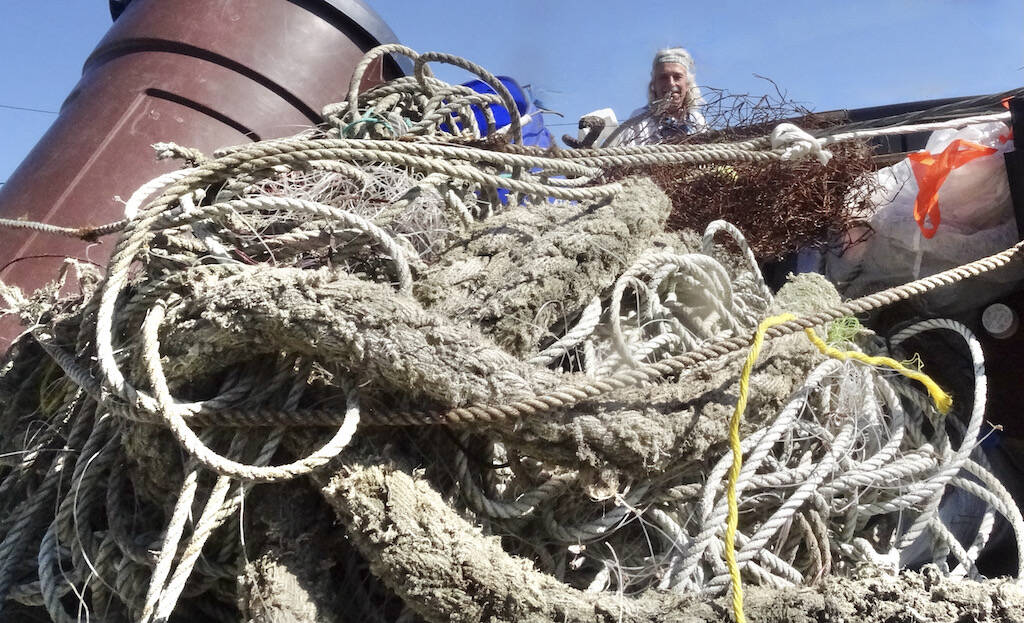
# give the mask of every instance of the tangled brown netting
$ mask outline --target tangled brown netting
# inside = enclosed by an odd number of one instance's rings
[[[758,232],[748,240],[758,260],[772,261],[804,249],[843,251],[836,245],[854,244],[871,232],[861,228],[856,240],[843,235],[870,217],[869,190],[875,168],[871,147],[865,142],[857,141],[834,145],[830,162],[823,166],[808,162],[735,163],[716,165],[651,166],[615,169],[609,173],[614,178],[640,173],[649,175],[671,199],[673,208],[667,226],[672,231],[701,230],[715,220],[726,219],[745,232]],[[769,133],[781,121],[796,120],[803,129],[820,130],[835,126],[836,120],[812,113],[790,100],[772,83],[775,92],[758,97],[706,89],[705,115],[711,131],[670,137],[668,143],[692,145],[746,140]]]
[[[744,231],[758,232],[750,240],[751,248],[760,260],[776,260],[803,249],[831,248],[840,240],[848,240],[842,236],[871,213],[866,195],[851,195],[850,190],[868,183],[868,174],[874,170],[869,149],[860,144],[843,144],[832,149],[833,159],[825,166],[805,164],[795,166],[779,162],[761,166],[740,164],[685,168],[652,166],[647,172],[672,200],[673,211],[668,220],[669,230],[701,229],[719,218],[728,220]]]

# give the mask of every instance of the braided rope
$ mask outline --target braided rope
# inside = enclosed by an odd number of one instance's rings
[[[711,340],[698,350],[677,355],[598,379],[589,379],[565,385],[543,393],[503,405],[475,405],[452,409],[446,412],[410,411],[391,414],[385,417],[396,424],[419,424],[436,423],[467,424],[479,422],[491,424],[521,417],[530,417],[558,409],[563,409],[617,390],[666,377],[683,374],[694,369],[697,365],[737,351],[748,346],[749,338],[736,336]],[[1021,242],[1001,252],[924,278],[849,301],[809,316],[799,317],[769,329],[765,338],[769,340],[821,325],[843,317],[861,314],[971,278],[1006,265],[1017,256],[1024,244]]]
[[[169,213],[153,225],[159,228],[170,228],[235,212],[271,209],[291,210],[330,220],[342,226],[356,229],[371,236],[383,248],[394,263],[399,282],[398,291],[403,294],[411,295],[412,277],[408,262],[410,251],[398,245],[394,237],[370,221],[360,216],[344,210],[306,200],[283,197],[259,197],[233,200],[179,213]]]
[[[86,226],[77,228],[57,226],[39,222],[0,218],[0,228],[14,230],[27,230],[42,233],[81,239],[87,241],[94,241],[99,238],[122,229],[125,223],[123,220],[96,227]]]
[[[345,419],[333,437],[321,448],[303,459],[282,466],[262,467],[245,464],[227,459],[212,451],[188,426],[181,414],[182,406],[175,403],[169,392],[160,361],[158,335],[158,329],[165,315],[166,304],[158,304],[152,308],[143,327],[144,349],[143,356],[156,404],[153,410],[163,416],[165,425],[191,457],[204,467],[222,476],[229,476],[252,482],[270,482],[290,479],[307,474],[321,467],[340,453],[351,440],[359,423],[359,405],[355,391],[349,393]],[[148,401],[145,394],[137,393],[141,400]]]
[[[515,500],[496,500],[488,498],[473,478],[466,453],[458,448],[455,455],[455,467],[462,485],[462,494],[473,509],[487,517],[503,519],[520,519],[531,515],[539,504],[555,496],[576,480],[576,476],[572,474],[553,476],[535,488],[522,493]],[[464,434],[461,439],[467,440]]]
[[[829,134],[817,140],[824,145],[854,140],[884,136],[900,135],[947,129],[958,129],[970,125],[995,121],[1005,121],[1010,119],[1010,111],[990,114],[970,116],[939,122],[903,125],[883,128],[877,128]]]
[[[463,425],[478,423],[492,424],[523,417],[531,417],[556,410],[569,408],[584,401],[593,399],[614,391],[671,376],[685,375],[705,363],[735,352],[748,346],[748,339],[739,335],[709,340],[698,349],[625,370],[600,378],[583,378],[549,391],[501,405],[473,405],[455,408],[444,412],[431,411],[377,412],[370,408],[364,409],[363,418],[368,425],[417,426],[438,424]],[[799,317],[769,329],[765,338],[770,340],[824,324],[843,317],[861,314],[1003,267],[1016,257],[1024,243],[1020,243],[994,255],[924,278],[849,301],[809,316]],[[228,409],[214,413],[209,410],[182,412],[180,416],[196,426],[286,426],[293,422],[295,426],[336,426],[343,418],[342,414],[330,409],[311,409],[287,413],[267,408],[258,408],[243,413]],[[85,370],[69,364],[67,355],[60,355],[57,361],[84,387],[95,387],[95,382]]]

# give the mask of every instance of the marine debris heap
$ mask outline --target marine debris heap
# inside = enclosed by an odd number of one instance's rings
[[[145,185],[129,202],[112,257],[102,272],[69,261],[59,282],[76,282],[80,296],[62,299],[56,287],[29,296],[0,283],[0,296],[27,327],[0,369],[0,603],[4,616],[61,621],[393,621],[711,621],[728,616],[727,598],[742,579],[751,616],[761,620],[889,620],[894,617],[1013,619],[1024,605],[1015,582],[980,580],[977,557],[1002,524],[1020,554],[1024,520],[976,447],[984,420],[985,370],[976,338],[951,320],[910,326],[886,344],[849,320],[854,315],[1006,263],[1016,249],[905,287],[844,303],[826,280],[805,275],[772,295],[740,231],[721,220],[697,231],[665,232],[671,202],[651,180],[636,176],[609,183],[602,175],[612,167],[788,162],[823,152],[807,134],[786,142],[767,137],[732,143],[546,152],[515,145],[521,122],[505,87],[484,69],[456,57],[390,45],[373,50],[357,68],[348,100],[324,111],[330,126],[290,138],[228,148],[210,157],[173,145],[160,145],[161,156],[184,158],[190,166]],[[975,359],[975,393],[941,415],[918,380],[836,355],[837,351],[883,355],[909,337],[938,330],[965,340]],[[360,93],[361,75],[374,57],[405,53],[415,62],[415,74]],[[965,530],[938,511],[943,494],[956,488],[986,507],[981,522]],[[431,62],[462,66],[495,88],[483,95],[432,78]],[[737,429],[744,460],[729,496],[730,420],[741,392],[748,404]],[[740,370],[759,322],[782,313],[796,314],[772,329],[750,375]],[[472,110],[494,103],[512,110],[509,128],[479,127]],[[830,344],[824,353],[802,332],[809,327]],[[729,519],[737,521],[734,545],[727,540]],[[920,573],[899,570],[930,562]]]

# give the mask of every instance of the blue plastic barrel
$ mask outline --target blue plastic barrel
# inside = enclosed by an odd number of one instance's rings
[[[550,147],[553,143],[550,132],[545,127],[541,112],[527,96],[525,91],[514,79],[507,76],[497,76],[498,80],[509,90],[516,104],[519,113],[522,118],[529,114],[529,120],[522,124],[523,138],[524,145],[546,148]],[[491,104],[489,107],[498,129],[508,126],[511,122],[510,114],[506,107],[499,104]],[[473,80],[462,84],[479,93],[497,93],[494,89],[482,80]],[[478,126],[486,133],[486,121],[482,108],[473,105],[473,110]]]

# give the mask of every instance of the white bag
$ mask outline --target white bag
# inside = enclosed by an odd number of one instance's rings
[[[872,233],[865,240],[852,244],[842,256],[829,255],[826,259],[826,273],[847,297],[857,297],[932,274],[1002,251],[1019,240],[1002,153],[1013,150],[1013,140],[1008,140],[1009,130],[1003,122],[990,122],[953,130],[941,130],[931,134],[925,150],[934,155],[939,155],[957,139],[996,149],[994,154],[978,157],[951,170],[937,192],[941,220],[932,238],[925,237],[913,214],[920,189],[909,159],[877,171],[869,199],[875,210],[868,223]],[[930,313],[951,314],[982,305],[1011,291],[1015,282],[1024,276],[1024,270],[1014,269],[983,274],[984,284],[964,284],[971,294],[962,287],[941,289],[926,298],[924,305]],[[851,232],[850,239],[857,240],[865,230]]]

